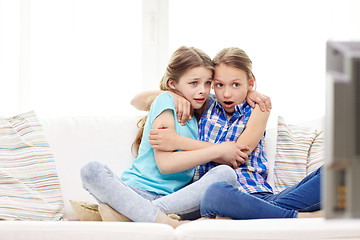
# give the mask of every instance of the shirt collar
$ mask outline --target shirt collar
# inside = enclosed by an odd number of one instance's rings
[[[244,102],[235,106],[235,111],[232,117],[238,118],[245,115],[249,111],[251,111],[251,106],[247,103],[246,99]],[[218,114],[220,115],[222,112],[225,116],[227,114],[221,105],[216,98],[214,102],[217,113]]]

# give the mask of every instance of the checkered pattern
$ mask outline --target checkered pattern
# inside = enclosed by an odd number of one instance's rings
[[[199,123],[199,140],[214,143],[220,143],[226,141],[236,141],[245,128],[252,111],[251,107],[245,100],[243,103],[236,106],[235,111],[232,117],[228,119],[225,111],[216,99],[214,95],[210,95],[208,106]],[[248,158],[245,163],[235,170],[238,176],[239,188],[241,190],[248,193],[265,192],[272,192],[272,188],[266,181],[268,171],[267,160],[265,156],[263,147],[264,137],[263,137],[257,146]],[[219,164],[210,161],[209,163],[197,167],[194,178],[195,181],[199,179],[212,168]]]

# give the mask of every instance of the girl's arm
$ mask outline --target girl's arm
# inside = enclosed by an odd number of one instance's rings
[[[171,128],[169,124],[164,122],[158,127],[160,128],[150,130],[149,141],[153,148],[154,149],[169,152],[179,149],[185,151],[191,151],[200,149],[216,145],[219,145],[219,143],[211,143],[197,140],[182,136],[177,133],[174,128]],[[215,159],[211,161],[221,164],[225,164],[230,166],[236,168],[245,162],[248,156],[245,152],[249,149],[246,145],[238,144],[238,146],[241,150],[241,160],[237,162],[237,166],[234,165],[220,158]]]
[[[243,160],[241,156],[242,154],[241,148],[235,143],[231,142],[224,142],[226,143],[217,144],[200,149],[196,150],[188,151],[180,151],[170,152],[154,149],[154,153],[156,162],[159,169],[162,174],[167,174],[179,172],[187,170],[216,159],[220,158],[229,163],[235,167],[239,165],[239,161]],[[173,112],[166,110],[157,117],[154,121],[152,125],[153,129],[161,128],[164,124],[164,122],[168,124],[169,128],[175,129],[175,122]]]
[[[252,89],[253,90],[249,90],[246,99],[249,105],[253,108],[255,108],[255,103],[257,103],[262,111],[270,111],[272,107],[270,98],[269,97],[258,92]]]
[[[263,136],[266,129],[266,126],[268,118],[270,114],[270,111],[265,111],[263,112],[258,105],[256,105],[250,116],[250,117],[246,125],[246,127],[237,140],[236,143],[241,145],[245,145],[249,147],[250,148],[244,152],[248,154],[249,155],[253,151],[258,144],[260,140]]]
[[[145,91],[138,94],[131,100],[131,105],[133,105],[136,109],[141,110],[149,110],[148,106],[149,107],[154,99],[163,91],[157,90],[148,90],[150,91]],[[254,108],[256,102],[260,106],[261,111],[268,111],[272,108],[271,101],[269,97],[258,92],[254,90],[250,90],[247,95],[247,102]],[[176,110],[177,115],[183,114],[186,115],[186,112],[191,112],[186,110],[186,108],[190,108],[190,106],[184,98],[173,93],[169,92],[174,99],[175,103],[175,107],[180,109]],[[185,101],[180,100],[184,99]]]
[[[187,120],[191,120],[190,109],[190,102],[181,96],[178,95],[172,92],[168,92],[173,98],[174,100],[175,108],[178,119],[177,120],[183,125],[185,125]],[[158,95],[164,91],[157,90],[159,91],[155,90],[153,91],[145,91],[138,94],[131,100],[131,105],[133,105],[136,109],[141,110],[148,111],[150,108],[151,104]]]
[[[190,109],[190,103],[184,98],[172,92],[168,92],[174,99],[176,114],[178,118],[177,120],[183,125],[185,125],[187,120],[191,120]],[[148,111],[153,101],[162,91],[158,90],[145,91],[138,94],[130,101],[132,105],[139,110],[143,110]],[[256,102],[260,107],[261,111],[268,111],[272,108],[271,101],[269,97],[258,92],[254,90],[250,90],[247,95],[246,101],[254,108]]]
[[[136,109],[140,110],[149,111],[150,107],[150,106],[153,101],[162,91],[158,90],[159,91],[153,90],[155,91],[145,91],[138,94],[131,100],[131,105],[133,105]]]
[[[175,149],[180,149],[185,151],[199,149],[213,145],[214,143],[205,142],[193,139],[178,135],[175,131],[171,130],[165,123],[157,129],[150,130],[149,142],[153,147],[155,149],[160,149],[164,151],[172,151]],[[246,127],[239,137],[236,142],[241,148],[242,152],[246,154],[247,156],[251,154],[255,147],[257,146],[265,131],[267,122],[270,112],[268,111],[263,112],[258,105],[256,105],[247,123]],[[220,159],[216,159],[212,161],[223,164],[228,164]],[[242,158],[246,159],[245,154]]]

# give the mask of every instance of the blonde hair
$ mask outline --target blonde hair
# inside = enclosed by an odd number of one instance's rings
[[[179,79],[189,70],[193,68],[202,66],[212,70],[212,77],[214,73],[214,68],[213,63],[209,56],[202,51],[196,48],[192,47],[188,47],[182,46],[175,51],[170,58],[165,72],[160,82],[160,90],[165,91],[171,91],[181,95],[181,93],[176,90],[172,89],[169,85],[170,78],[173,82],[178,83]],[[137,125],[139,129],[138,133],[133,143],[132,148],[134,155],[137,156],[143,133],[144,127],[146,122],[147,116],[143,117],[145,118],[140,119]],[[150,102],[146,109],[149,110],[152,102]]]
[[[215,56],[213,60],[214,66],[216,66],[222,63],[228,66],[234,67],[245,71],[249,81],[253,76],[255,80],[255,77],[252,71],[252,62],[247,54],[242,50],[236,47],[229,47],[231,48],[226,48],[222,50]]]

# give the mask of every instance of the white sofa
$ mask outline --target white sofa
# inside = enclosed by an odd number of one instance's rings
[[[180,239],[186,240],[193,239],[339,239],[360,239],[360,220],[326,220],[322,218],[306,219],[274,219],[252,220],[209,220],[195,221],[182,225],[176,229],[164,224],[146,223],[103,222],[97,221],[78,221],[73,211],[69,200],[96,202],[82,187],[80,176],[80,168],[88,162],[94,160],[104,162],[120,175],[122,170],[130,166],[133,158],[130,147],[137,131],[136,122],[145,113],[138,111],[127,116],[107,117],[84,117],[43,119],[40,117],[45,133],[55,158],[65,209],[65,216],[63,221],[0,221],[0,240],[14,240],[23,239],[30,240],[85,239],[89,240],[102,239],[106,240],[119,239]],[[276,128],[267,130],[266,141],[266,151],[270,164],[269,182],[274,185],[273,167],[275,157],[276,139]]]

